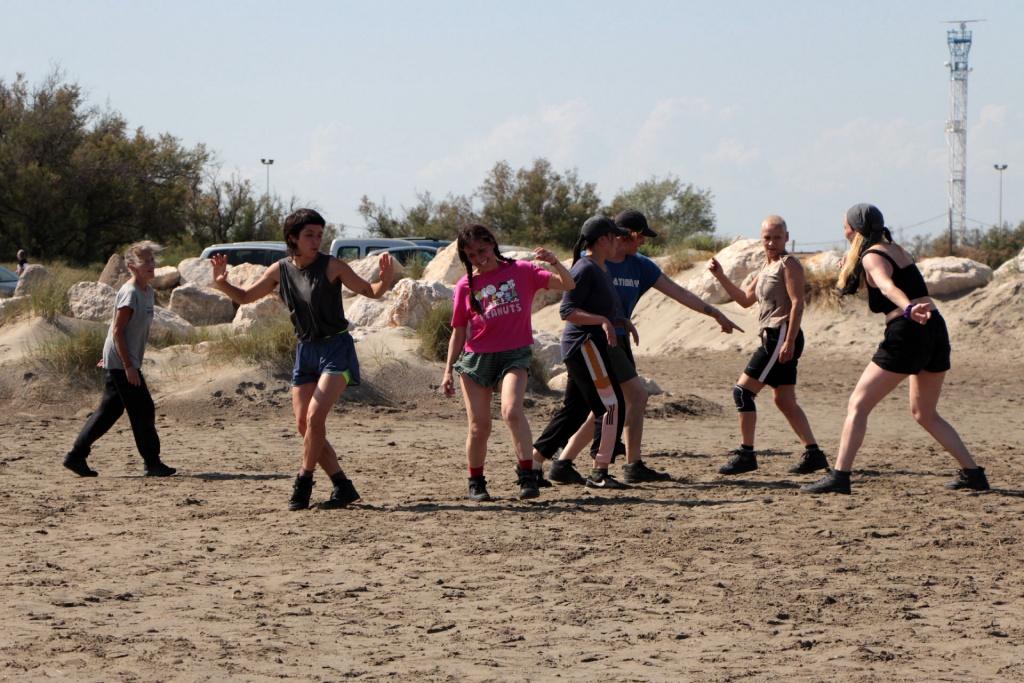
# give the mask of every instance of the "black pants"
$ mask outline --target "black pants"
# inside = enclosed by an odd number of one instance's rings
[[[559,448],[563,448],[584,422],[591,411],[595,416],[595,431],[591,454],[596,453],[602,437],[602,417],[606,412],[606,408],[598,393],[592,373],[581,349],[578,349],[565,359],[568,376],[568,381],[563,404],[558,408],[543,432],[534,444],[534,448],[547,459],[552,458]],[[625,414],[625,402],[618,382],[610,372],[611,385],[617,400],[618,418],[616,428],[616,442],[621,440]],[[607,355],[603,347],[598,347],[606,370],[609,365]]]
[[[106,370],[103,392],[99,406],[89,417],[76,439],[69,455],[83,459],[89,455],[92,444],[102,437],[117,421],[125,411],[127,411],[138,451],[146,464],[154,464],[160,462],[160,442],[155,426],[155,406],[141,372],[139,372],[140,386],[135,386],[129,383],[124,370]]]

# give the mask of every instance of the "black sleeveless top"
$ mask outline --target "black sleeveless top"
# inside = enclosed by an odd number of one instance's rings
[[[911,300],[928,296],[927,286],[921,273],[913,261],[902,269],[897,265],[896,261],[887,254],[876,250],[867,250],[865,254],[876,254],[882,257],[890,263],[893,269],[892,276],[893,283]],[[886,314],[898,308],[898,306],[888,299],[879,289],[868,284],[868,298],[869,308],[871,312]]]
[[[290,312],[293,325],[298,339],[302,341],[312,341],[321,340],[347,331],[348,321],[344,318],[340,280],[330,283],[326,275],[331,256],[320,252],[315,262],[304,268],[297,268],[288,257],[278,260],[280,278],[279,291]]]

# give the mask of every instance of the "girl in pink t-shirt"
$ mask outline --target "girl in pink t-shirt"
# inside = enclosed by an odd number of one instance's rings
[[[540,248],[534,250],[536,258],[553,266],[554,274],[533,263],[514,260],[500,255],[495,237],[486,226],[475,224],[461,228],[457,240],[458,254],[468,273],[456,285],[454,293],[452,328],[442,386],[446,395],[454,395],[453,371],[459,374],[469,426],[466,445],[469,474],[469,498],[476,501],[490,501],[483,472],[487,443],[491,430],[491,403],[494,391],[500,390],[502,416],[510,431],[518,461],[517,470],[521,499],[539,496],[539,471],[534,470],[530,427],[522,407],[532,355],[533,338],[531,316],[534,295],[539,289],[570,290],[575,284],[571,274],[550,251]]]

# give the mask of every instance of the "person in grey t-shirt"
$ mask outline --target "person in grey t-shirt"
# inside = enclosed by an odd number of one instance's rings
[[[133,276],[117,292],[112,320],[103,348],[104,388],[99,407],[91,414],[63,461],[65,467],[81,477],[95,477],[98,473],[86,464],[91,446],[113,426],[124,412],[128,413],[136,445],[144,462],[146,476],[166,477],[174,474],[177,470],[164,464],[160,458],[160,443],[155,426],[155,407],[141,370],[145,347],[154,313],[155,294],[150,284],[155,274],[155,258],[161,247],[153,242],[144,241],[130,245],[124,255],[126,265]]]

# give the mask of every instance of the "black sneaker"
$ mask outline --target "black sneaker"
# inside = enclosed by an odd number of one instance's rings
[[[354,502],[361,499],[350,479],[346,479],[341,482],[334,485],[330,498],[320,503],[318,507],[321,509],[337,509],[345,507]]]
[[[719,468],[718,473],[726,475],[735,475],[757,470],[758,466],[754,450],[748,450],[740,448],[732,451],[733,456],[726,464]]]
[[[805,450],[798,464],[790,468],[789,472],[793,474],[809,474],[819,470],[827,470],[829,466],[825,455],[818,447],[810,450]]]
[[[645,482],[668,481],[672,479],[671,475],[666,472],[662,472],[654,470],[646,466],[642,459],[632,463],[627,463],[623,465],[623,479],[625,483],[630,484]]]
[[[539,497],[540,493],[536,480],[537,478],[534,470],[523,470],[516,466],[516,471],[518,478],[518,484],[520,488],[519,495],[519,499],[530,499]]]
[[[827,474],[815,482],[802,486],[800,490],[803,492],[816,494],[823,493],[836,493],[849,495],[851,491],[849,473],[841,473],[830,469]]]
[[[492,499],[486,488],[486,480],[484,476],[478,477],[470,477],[468,480],[468,498],[473,501],[482,502],[492,501]]]
[[[81,477],[94,477],[98,476],[98,472],[89,467],[84,457],[76,457],[68,453],[63,460],[63,466]]]
[[[964,469],[958,470],[956,477],[944,485],[947,489],[955,490],[964,489],[969,489],[977,491],[988,491],[990,487],[983,467],[978,467],[975,469]]]
[[[553,482],[561,484],[567,484],[584,485],[586,480],[576,469],[572,460],[556,460],[551,463],[548,472],[548,478]]]
[[[593,470],[591,474],[585,479],[585,486],[589,488],[610,489],[626,489],[630,487],[616,479],[605,470]]]
[[[288,505],[288,509],[292,511],[308,509],[314,481],[312,476],[306,477],[297,476],[293,485],[293,493]]]
[[[549,480],[544,477],[543,469],[535,469],[536,481],[538,488],[549,488],[554,485]]]
[[[171,467],[160,461],[154,463],[145,465],[144,476],[149,477],[168,477],[173,475],[177,472],[176,468]]]

